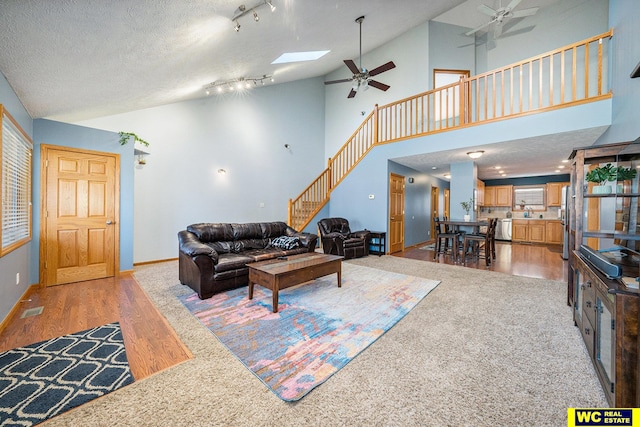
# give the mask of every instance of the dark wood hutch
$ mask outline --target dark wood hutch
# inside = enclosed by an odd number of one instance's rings
[[[587,147],[574,150],[570,157],[572,162],[571,187],[567,205],[569,222],[569,243],[571,251],[568,276],[568,302],[573,308],[573,319],[580,331],[610,405],[619,408],[640,407],[640,378],[638,374],[639,358],[638,337],[640,293],[636,287],[640,271],[640,228],[638,222],[639,212],[640,138],[633,142]],[[586,175],[591,169],[608,164],[636,172],[634,178],[605,183],[610,187],[594,188],[597,184],[586,181]]]

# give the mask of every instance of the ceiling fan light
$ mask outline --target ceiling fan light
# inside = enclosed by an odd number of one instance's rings
[[[355,91],[359,91],[358,90],[360,86],[360,81],[356,80],[355,79],[352,85],[352,89]]]
[[[474,159],[476,159],[480,157],[484,154],[484,151],[482,150],[479,150],[475,151],[465,153],[471,158]]]
[[[368,80],[364,80],[361,85],[362,91],[364,91],[368,90],[369,87]]]

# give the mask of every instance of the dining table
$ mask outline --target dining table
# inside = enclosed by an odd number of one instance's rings
[[[461,220],[444,220],[440,221],[440,223],[450,227],[450,231],[461,233],[459,239],[462,240],[464,239],[462,232],[475,233],[479,233],[481,227],[488,227],[489,223],[487,220],[472,220],[466,221],[463,219]],[[466,254],[457,253],[455,259],[458,260],[460,256],[466,256]],[[464,230],[460,228],[464,228]]]

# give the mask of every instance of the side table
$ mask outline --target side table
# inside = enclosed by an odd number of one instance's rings
[[[385,254],[386,240],[386,232],[380,231],[372,231],[368,230],[370,234],[369,253],[372,254],[376,254],[379,256]]]

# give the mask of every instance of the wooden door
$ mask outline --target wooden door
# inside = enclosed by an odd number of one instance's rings
[[[396,174],[390,174],[389,199],[390,213],[389,236],[389,252],[393,253],[401,251],[404,249],[404,199],[405,195],[404,182],[404,177]]]
[[[450,215],[450,189],[444,189],[443,195],[444,203],[444,213],[443,215],[449,219],[451,218]]]
[[[79,150],[62,147],[42,146],[43,169],[41,235],[41,284],[47,286],[114,276],[119,244],[119,227],[116,221],[119,214],[118,172],[119,156],[115,154],[103,153]]]
[[[432,211],[431,220],[430,235],[430,239],[433,239],[435,236],[435,223],[434,219],[438,217],[439,207],[439,188],[432,186],[431,191],[431,203]]]

